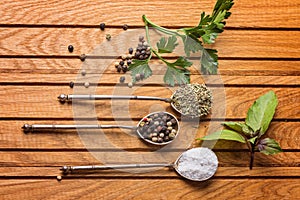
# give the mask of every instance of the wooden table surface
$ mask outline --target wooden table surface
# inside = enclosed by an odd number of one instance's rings
[[[214,148],[219,160],[219,169],[213,178],[204,182],[189,182],[178,176],[174,171],[165,169],[139,174],[127,173],[114,170],[103,173],[64,175],[62,181],[57,181],[56,176],[61,175],[59,168],[64,165],[80,165],[103,164],[88,151],[76,131],[33,134],[24,134],[20,127],[25,123],[74,123],[73,118],[72,104],[61,104],[56,100],[59,93],[73,94],[73,90],[69,86],[69,81],[75,81],[83,64],[78,57],[82,54],[88,54],[105,39],[105,34],[112,34],[112,39],[122,32],[122,24],[128,24],[130,30],[143,28],[142,14],[146,14],[150,19],[160,25],[174,28],[197,25],[201,11],[210,12],[215,2],[211,0],[194,1],[132,0],[111,1],[27,0],[2,0],[0,7],[0,159],[0,199],[6,200],[15,199],[244,199],[300,199],[300,39],[300,0],[253,1],[249,0],[236,0],[224,32],[219,36],[214,46],[219,52],[219,71],[225,87],[226,99],[226,116],[208,116],[201,122],[196,137],[204,136],[210,126],[221,128],[220,123],[224,120],[243,120],[248,109],[255,99],[270,90],[274,90],[278,96],[279,104],[273,121],[267,134],[279,142],[285,152],[272,156],[267,156],[257,153],[253,169],[249,171],[249,156],[245,146],[230,142],[218,142]],[[130,152],[146,152],[156,150],[139,140],[123,133],[122,130],[106,130],[106,135],[116,146]],[[103,73],[97,89],[98,94],[111,94],[120,77],[112,65]],[[172,93],[163,86],[161,81],[132,88],[134,94],[167,97]],[[123,115],[123,119],[130,117],[135,121],[148,113],[152,102],[142,102],[132,101],[129,105],[129,116]],[[97,118],[104,123],[114,123],[110,101],[104,101],[96,104]],[[116,149],[107,149],[100,146],[94,150],[118,159]],[[202,82],[199,74],[193,69],[192,82]],[[158,106],[174,113],[168,104],[162,103]],[[105,32],[99,29],[100,22],[105,22],[107,26]],[[75,48],[73,53],[69,53],[67,48],[70,43]],[[202,144],[193,143],[190,147]]]

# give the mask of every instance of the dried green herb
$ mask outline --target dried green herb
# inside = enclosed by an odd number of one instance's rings
[[[189,57],[192,51],[194,53],[200,51],[202,52],[201,61],[201,72],[204,74],[217,74],[218,60],[217,51],[213,49],[208,49],[203,47],[203,43],[210,44],[214,43],[219,33],[223,32],[223,29],[225,25],[225,21],[231,14],[229,11],[234,3],[233,0],[218,0],[216,3],[211,15],[207,15],[203,11],[200,20],[197,26],[193,27],[183,28],[175,30],[164,28],[152,22],[144,15],[142,17],[145,24],[147,42],[150,45],[149,27],[151,27],[169,36],[170,37],[162,37],[157,44],[157,48],[150,46],[151,50],[151,56],[139,64],[135,61],[129,66],[129,70],[132,71],[132,77],[135,77],[136,71],[143,71],[150,76],[152,75],[152,71],[148,66],[148,62],[150,61],[153,54],[166,64],[167,70],[164,78],[164,82],[169,85],[173,86],[176,84],[180,85],[190,83],[190,73],[188,69],[192,64],[191,62],[187,60],[186,56]],[[179,57],[176,62],[172,63],[163,58],[162,54],[167,53],[172,53],[178,44],[176,39],[179,38],[183,41],[185,53],[186,55]],[[144,69],[134,70],[137,68],[146,68]]]
[[[274,139],[266,138],[263,139],[262,137],[266,132],[275,113],[275,110],[278,104],[278,100],[275,93],[273,91],[269,91],[269,92],[258,98],[250,108],[249,108],[245,122],[246,123],[238,122],[224,122],[223,124],[227,129],[222,130],[203,137],[198,140],[216,140],[220,139],[229,140],[246,143],[251,153],[250,164],[250,169],[252,169],[254,158],[254,154],[256,150],[266,155],[270,155],[282,152],[282,150],[279,145]]]

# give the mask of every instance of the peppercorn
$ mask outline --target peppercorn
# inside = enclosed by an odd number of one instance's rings
[[[159,141],[158,140],[158,138],[156,137],[152,137],[152,141],[155,142]]]
[[[127,65],[123,65],[122,68],[123,73],[126,73],[128,69],[128,66]]]
[[[157,140],[157,142],[162,143],[163,141],[163,139],[159,137]]]
[[[140,75],[140,79],[143,80],[144,78],[144,74],[142,72]]]
[[[132,60],[127,60],[127,65],[128,65],[132,64]]]
[[[129,82],[128,85],[129,88],[132,88],[133,87],[133,83],[131,82]]]
[[[120,65],[118,65],[117,70],[118,73],[119,71],[119,74],[122,70],[122,66]]]
[[[62,176],[58,176],[56,177],[58,181],[61,181],[62,180]]]
[[[84,76],[86,75],[86,71],[84,69],[81,71],[81,75]]]
[[[159,136],[159,137],[163,138],[164,137],[164,133],[160,133]]]
[[[109,42],[111,39],[111,35],[110,34],[106,34],[106,38]]]
[[[125,81],[125,77],[123,76],[121,76],[119,80],[120,83],[124,83]]]
[[[120,62],[115,62],[114,64],[116,68],[118,67],[119,63]]]
[[[121,56],[122,60],[126,60],[127,56],[124,54]]]
[[[166,136],[163,138],[165,142],[169,141],[170,137],[169,139],[169,136]]]
[[[138,81],[140,80],[140,74],[136,74],[135,76],[135,80]],[[159,122],[158,121],[158,123],[159,123]]]
[[[169,136],[170,139],[174,139],[175,138],[175,134],[174,133],[170,133]]]
[[[105,28],[105,23],[101,23],[100,26],[100,28],[103,32]]]
[[[122,30],[127,30],[128,29],[128,25],[126,24],[124,24],[122,28],[124,29]]]
[[[123,60],[118,63],[122,66],[124,65],[124,61]]]
[[[74,82],[72,80],[69,84],[69,87],[72,88],[74,87]]]
[[[168,127],[172,126],[172,122],[168,121],[170,122],[167,122],[167,126],[170,126]]]
[[[143,42],[144,38],[144,36],[139,36],[139,41],[142,42]]]
[[[85,82],[84,85],[85,88],[88,88],[90,86],[89,82]]]
[[[87,56],[85,54],[81,54],[79,58],[80,58],[81,61],[85,61],[85,60]]]
[[[74,47],[71,45],[68,46],[68,50],[71,54],[74,50]]]
[[[130,47],[128,50],[129,54],[132,54],[133,52],[133,48]]]

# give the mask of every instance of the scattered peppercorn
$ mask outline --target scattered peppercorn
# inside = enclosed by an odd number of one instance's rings
[[[72,88],[74,87],[74,82],[72,80],[69,84],[69,87]]]
[[[106,38],[109,42],[111,39],[111,35],[110,34],[106,34]]]
[[[85,82],[84,85],[85,88],[88,88],[90,86],[89,82]]]
[[[127,30],[128,29],[128,25],[126,24],[124,24],[122,28],[124,29],[122,30]]]
[[[101,23],[100,26],[100,28],[103,32],[105,28],[105,23]]]
[[[68,46],[68,50],[71,54],[74,50],[74,47],[71,45]]]
[[[86,75],[86,71],[84,69],[81,71],[81,75],[84,76]]]
[[[128,50],[129,54],[132,54],[133,52],[133,48],[130,47]]]
[[[58,176],[56,177],[58,181],[61,181],[62,180],[62,176]]]
[[[138,81],[140,80],[140,74],[136,74],[135,76],[135,80]]]
[[[124,83],[125,81],[125,76],[121,76],[119,80],[120,83]]]
[[[129,82],[128,85],[129,88],[132,88],[133,87],[133,83],[131,82]]]
[[[80,57],[79,57],[82,62],[85,61],[85,60],[87,56],[85,54],[81,54]]]

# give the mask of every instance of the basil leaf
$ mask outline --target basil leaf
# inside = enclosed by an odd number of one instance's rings
[[[234,131],[228,130],[221,130],[203,137],[198,139],[201,140],[216,140],[221,139],[226,140],[230,140],[239,142],[244,143],[246,142],[243,136],[242,136],[238,133]]]
[[[273,139],[267,138],[260,140],[257,146],[257,147],[260,152],[266,154],[264,155],[269,155],[276,154],[282,152],[283,152],[281,148],[277,142]]]
[[[247,114],[246,123],[254,132],[255,133],[260,132],[260,136],[264,134],[268,128],[271,121],[274,115],[275,111],[276,108],[278,104],[278,100],[274,92],[273,91],[269,91],[269,92],[258,98],[254,103],[249,109]]]
[[[221,124],[235,131],[241,133],[245,133],[243,134],[251,136],[253,133],[253,132],[250,127],[248,127],[245,123],[237,122],[224,122]]]

